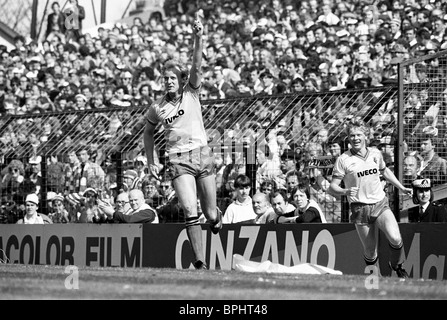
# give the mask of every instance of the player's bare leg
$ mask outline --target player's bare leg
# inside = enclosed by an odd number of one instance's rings
[[[387,238],[389,242],[390,250],[390,259],[389,264],[391,268],[395,271],[399,277],[404,278],[408,278],[408,274],[406,272],[402,267],[402,265],[405,260],[405,255],[403,242],[400,231],[399,226],[391,210],[386,210],[379,216],[376,222],[378,227],[384,233]]]
[[[364,260],[367,266],[375,265],[378,269],[378,261],[377,242],[378,230],[374,224],[356,224],[356,229],[361,242],[363,247]]]
[[[187,234],[194,256],[194,266],[198,269],[208,269],[205,260],[203,247],[202,230],[199,221],[197,206],[197,195],[195,178],[190,175],[182,175],[173,180],[173,184],[179,199],[179,203],[183,210],[185,215],[185,222]]]
[[[204,214],[207,219],[211,224],[210,226],[211,230],[214,234],[218,233],[222,226],[222,219],[220,210],[217,207],[217,195],[215,177],[214,175],[200,179],[199,178],[197,182],[198,194],[202,210]]]

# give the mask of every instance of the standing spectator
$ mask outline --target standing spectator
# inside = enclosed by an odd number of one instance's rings
[[[234,185],[236,198],[227,208],[223,217],[222,222],[225,224],[231,224],[243,222],[257,218],[253,210],[252,203],[252,199],[250,196],[251,186],[251,182],[250,178],[244,175],[240,175],[235,178]]]
[[[80,171],[80,164],[81,164],[74,150],[70,150],[68,153],[67,158],[68,156],[68,161],[65,166],[64,170],[65,176],[65,183],[64,192],[68,194],[74,193],[77,188],[79,188],[79,181],[76,181],[76,176],[79,169]]]
[[[72,41],[79,42],[83,34],[82,29],[83,31],[83,20],[86,18],[84,6],[79,5],[78,0],[69,0],[67,7],[64,12],[66,17],[64,18],[65,22],[66,32],[65,37],[66,35],[66,41],[68,42]]]
[[[207,143],[207,136],[204,129],[199,96],[200,92],[203,45],[203,26],[197,15],[193,26],[194,40],[194,48],[192,66],[190,70],[172,61],[167,61],[164,66],[163,77],[167,93],[151,106],[146,117],[146,128],[144,134],[145,149],[148,160],[149,169],[152,176],[158,177],[159,169],[154,160],[154,134],[158,123],[162,121],[167,137],[176,137],[167,141],[167,148],[173,184],[186,217],[186,231],[191,244],[194,256],[194,265],[196,269],[207,269],[203,253],[202,229],[199,223],[199,218],[197,208],[197,194],[206,217],[211,223],[211,231],[217,234],[221,228],[221,218],[217,209],[216,190],[216,185],[214,173],[214,160]]]
[[[219,91],[220,99],[224,99],[229,97],[234,90],[232,84],[225,79],[222,66],[216,66],[213,71],[213,76],[215,79],[215,86]]]
[[[50,219],[51,219],[53,223],[60,223],[65,224],[70,222],[70,217],[64,203],[64,197],[59,194],[57,195],[51,199],[52,205],[52,212],[48,215]]]
[[[26,171],[25,175],[25,179],[23,183],[23,189],[25,193],[35,193],[39,195],[42,183],[41,170],[41,164],[42,158],[39,156],[34,156],[29,159],[29,166]]]
[[[403,181],[405,186],[410,187],[412,183],[412,182],[416,180],[418,176],[418,172],[420,169],[420,161],[419,157],[416,153],[414,154],[410,154],[405,156],[403,160]]]
[[[52,220],[48,218],[48,216],[41,214],[37,212],[39,207],[39,197],[34,193],[27,195],[25,201],[25,206],[26,214],[24,218],[17,221],[17,224],[52,224]]]
[[[160,223],[185,223],[185,217],[184,212],[180,205],[179,200],[174,189],[172,185],[172,181],[168,179],[161,182],[160,186],[162,203],[156,209],[160,219]]]
[[[24,178],[25,171],[24,166],[22,162],[14,158],[7,167],[6,172],[2,179],[0,189],[1,193],[5,195],[9,198],[15,202],[19,204],[24,204],[23,184],[25,177]]]
[[[51,7],[53,11],[53,12],[48,15],[47,21],[47,25],[46,30],[45,39],[47,39],[51,33],[56,34],[60,34],[64,35],[66,31],[65,24],[65,17],[63,13],[61,11],[59,3],[55,1],[56,2],[53,2]]]
[[[88,188],[93,188],[98,190],[102,190],[104,185],[105,173],[99,165],[95,163],[90,160],[90,151],[87,147],[83,147],[79,150],[78,154],[80,162],[79,167],[76,173],[75,178],[76,185],[78,186],[77,192],[84,192]]]
[[[146,202],[148,204],[152,207],[155,208],[162,204],[161,201],[161,196],[159,192],[157,187],[158,185],[156,180],[152,178],[144,178],[143,181],[142,186],[142,190],[145,196]]]
[[[431,179],[433,185],[437,185],[445,183],[447,180],[447,160],[439,156],[435,150],[436,147],[440,145],[440,143],[433,133],[426,132],[421,136],[420,145],[420,154],[423,159],[422,162],[421,169],[419,173],[420,176]]]
[[[334,169],[330,189],[333,196],[342,195],[347,196],[351,209],[351,221],[355,224],[358,235],[364,250],[364,259],[367,265],[376,265],[378,257],[377,247],[376,228],[382,230],[388,239],[391,252],[389,266],[402,278],[409,278],[407,273],[402,266],[405,259],[404,245],[396,219],[389,206],[389,201],[383,189],[381,175],[402,192],[408,195],[412,195],[412,189],[406,188],[400,183],[391,170],[387,168],[381,153],[378,149],[367,147],[367,140],[371,130],[361,121],[353,121],[347,125],[346,132],[352,148],[337,158]],[[339,186],[343,180],[344,188]]]
[[[443,205],[433,202],[433,194],[432,187],[430,179],[421,178],[413,181],[412,185],[413,189],[413,203],[419,205],[409,210],[409,222],[447,222],[447,210]]]

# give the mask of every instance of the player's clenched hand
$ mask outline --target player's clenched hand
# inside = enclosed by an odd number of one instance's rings
[[[193,25],[193,29],[194,33],[198,36],[202,36],[204,28],[202,23],[200,19],[200,15],[201,14],[197,13],[195,15],[195,20]]]
[[[413,193],[413,189],[411,188],[404,188],[402,191],[403,193],[411,197],[412,197]]]
[[[358,187],[352,187],[348,189],[345,190],[347,190],[347,194],[346,195],[350,197],[356,197],[358,195],[359,189]]]

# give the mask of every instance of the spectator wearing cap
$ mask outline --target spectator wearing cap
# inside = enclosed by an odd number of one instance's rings
[[[412,185],[413,189],[413,203],[417,205],[417,207],[411,208],[409,211],[409,222],[447,222],[447,211],[444,205],[434,202],[433,201],[434,193],[433,195],[431,180],[426,178],[421,178],[413,181]]]
[[[135,189],[135,184],[137,183],[138,175],[137,171],[132,169],[129,169],[125,171],[123,175],[123,182],[127,184],[131,190],[134,189]]]
[[[80,93],[75,96],[75,109],[80,111],[81,110],[85,110],[90,109],[88,103],[88,99],[84,94]]]
[[[52,207],[52,211],[48,216],[52,221],[52,222],[56,224],[57,223],[65,224],[70,222],[70,218],[69,213],[65,207],[65,199],[61,194],[57,194],[50,200]]]
[[[24,218],[17,221],[17,224],[52,224],[51,218],[50,220],[48,216],[38,213],[39,205],[39,198],[37,194],[33,193],[26,195],[25,204],[25,210],[26,214],[25,214]]]
[[[35,193],[39,195],[42,183],[41,170],[41,166],[42,158],[39,156],[34,156],[29,159],[29,165],[26,169],[25,174],[25,179],[23,183],[23,188],[25,193]]]

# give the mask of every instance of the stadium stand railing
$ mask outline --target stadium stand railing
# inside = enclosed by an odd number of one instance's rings
[[[400,97],[397,83],[386,86],[363,89],[332,91],[316,93],[303,93],[273,96],[258,96],[221,100],[202,101],[204,123],[215,153],[221,153],[224,159],[230,157],[233,163],[245,166],[245,173],[255,180],[257,167],[254,152],[271,132],[284,136],[286,141],[304,154],[304,158],[298,158],[306,172],[309,166],[323,170],[330,169],[332,163],[320,154],[316,157],[304,152],[307,142],[315,140],[318,130],[326,127],[331,138],[345,138],[344,130],[347,120],[361,118],[372,127],[371,141],[387,155],[386,162],[398,172],[399,166],[394,166],[394,155],[403,154],[403,147],[399,142],[398,122],[405,118],[405,101],[409,101],[417,86],[423,86],[427,84],[405,84]],[[119,108],[115,107],[107,109],[24,115],[4,117],[0,119],[0,164],[3,179],[12,160],[19,160],[23,166],[23,175],[31,157],[40,156],[42,160],[41,165],[42,186],[40,192],[43,200],[49,191],[67,193],[67,178],[50,176],[47,169],[51,157],[66,165],[68,153],[87,146],[94,154],[93,160],[104,167],[109,162],[106,171],[113,172],[114,178],[99,188],[107,190],[112,182],[121,185],[123,171],[134,166],[138,157],[144,157],[143,137],[146,108],[138,107]],[[349,214],[344,199],[335,199],[323,190],[317,190],[316,198],[326,215],[327,222],[347,222]],[[163,130],[159,128],[155,139],[160,162],[165,164]],[[219,205],[223,211],[231,199],[223,186],[218,192]],[[387,188],[392,203],[397,203],[400,210],[408,201],[399,197],[392,188]],[[4,182],[0,190],[3,208],[11,201],[11,190],[7,191]],[[416,117],[421,119],[425,116],[417,113]]]

